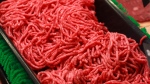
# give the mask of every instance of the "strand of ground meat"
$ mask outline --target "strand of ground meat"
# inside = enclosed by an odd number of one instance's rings
[[[94,33],[94,30],[103,32],[101,29],[103,28],[102,24],[98,23],[95,16],[94,15],[94,10],[92,13],[91,11],[87,9],[87,7],[83,8],[82,6],[70,5],[64,5],[58,2],[58,0],[48,1],[50,2],[45,2],[33,0],[28,1],[20,0],[16,3],[16,2],[12,0],[11,2],[9,1],[3,2],[1,5],[1,11],[2,15],[0,20],[3,25],[2,25],[5,29],[6,33],[7,31],[9,36],[13,41],[15,45],[16,45],[26,61],[33,69],[40,69],[46,66],[46,59],[56,48],[65,46],[67,42],[65,42],[65,41],[70,39],[74,42],[72,47],[76,46],[77,45],[74,41],[76,39],[80,39],[74,36],[79,33],[78,31],[82,29],[84,31],[80,32],[84,34],[84,32],[92,29]],[[10,3],[9,8],[5,8],[9,5],[8,3]],[[61,52],[65,55],[66,53]],[[12,10],[8,9],[10,8],[14,10]],[[35,5],[32,4],[35,3]],[[11,5],[14,4],[16,5]],[[11,19],[14,18],[13,20]]]
[[[138,45],[134,40],[126,38],[124,35],[116,33],[109,33],[109,32],[105,35],[100,37],[98,34],[96,37],[96,35],[90,38],[91,41],[89,41],[84,45],[89,44],[93,44],[89,46],[81,48],[77,51],[78,55],[72,57],[70,56],[67,61],[66,61],[60,65],[57,69],[58,70],[49,69],[45,71],[39,72],[37,76],[38,76],[39,80],[44,84],[50,83],[61,84],[59,83],[68,84],[104,84],[102,83],[111,84],[124,82],[124,84],[128,84],[133,83],[133,84],[142,83],[146,83],[146,84],[150,83],[149,76],[149,68],[145,57],[138,47]],[[56,78],[56,80],[52,80],[52,79]],[[90,42],[92,43],[87,43]]]
[[[0,4],[0,24],[4,29],[7,34],[12,41],[20,52],[22,56],[29,66],[36,72],[38,78],[42,84],[52,84],[50,83],[59,84],[100,84],[104,83],[108,84],[124,82],[125,84],[130,83],[150,83],[150,70],[145,56],[139,48],[137,43],[132,39],[128,38],[124,35],[116,33],[112,33],[107,30],[103,23],[99,23],[95,17],[94,6],[94,0],[8,0],[4,1]]]

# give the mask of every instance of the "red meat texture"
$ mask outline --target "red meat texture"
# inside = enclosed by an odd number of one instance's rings
[[[140,49],[135,41],[135,40],[126,37],[125,35],[113,32],[109,32],[103,23],[99,23],[95,15],[94,6],[94,0],[7,0],[0,3],[0,24],[19,51],[26,62],[35,72],[41,84],[131,84],[150,84],[150,70],[146,57]]]
[[[150,21],[150,4],[148,4],[145,8],[142,1],[143,0],[117,0],[118,2],[122,4],[124,8],[126,8],[127,11],[129,15],[130,15],[134,18],[139,22],[141,22]]]

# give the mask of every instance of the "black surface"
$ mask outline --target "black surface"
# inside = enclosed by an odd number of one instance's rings
[[[114,32],[116,32],[124,34],[128,37],[137,40],[135,41],[139,43],[141,38],[145,35],[139,28],[128,19],[126,15],[119,10],[111,1],[112,0],[95,0],[96,11],[96,15],[99,21],[100,22],[104,22],[106,26],[107,26],[109,31]],[[144,42],[149,43],[150,43],[150,38],[149,40],[148,38],[144,40]]]
[[[143,44],[142,44],[144,52],[148,59],[149,67],[150,65],[150,44],[143,42]]]
[[[143,4],[144,7],[148,5],[150,2],[150,0],[142,0]]]
[[[7,81],[7,77],[3,70],[2,66],[0,64],[0,80],[2,84],[10,84],[8,80]]]
[[[0,0],[0,2],[4,1],[5,0]]]

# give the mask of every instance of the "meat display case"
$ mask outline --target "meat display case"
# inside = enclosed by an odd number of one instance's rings
[[[95,0],[96,15],[98,19],[99,22],[101,22],[105,23],[105,26],[107,26],[108,30],[112,32],[116,32],[124,34],[128,37],[134,39],[139,43],[141,38],[146,34],[142,33],[140,29],[127,18],[128,17],[124,15],[111,1],[112,0]],[[16,57],[18,58],[18,59],[22,65],[26,69],[27,73],[31,75],[30,77],[34,77],[34,73],[30,73],[33,71],[27,66],[26,65],[26,64],[21,57],[22,56],[19,54],[17,54]],[[143,43],[150,44],[150,39],[146,38],[143,42]],[[146,52],[144,48],[143,49],[143,45],[141,45],[140,47],[144,53],[145,52]],[[14,49],[11,50],[15,53],[18,53],[17,50],[15,47]],[[12,44],[13,46],[12,42],[9,42],[7,41],[10,47],[11,47]],[[6,36],[4,36],[5,40],[10,39]],[[32,80],[37,81],[38,79],[36,77]],[[1,31],[1,34],[5,33],[3,32],[5,31]],[[18,56],[20,56],[20,57],[17,57]],[[5,79],[4,77],[3,80]]]

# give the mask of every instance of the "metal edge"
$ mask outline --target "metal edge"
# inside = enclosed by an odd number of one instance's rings
[[[16,56],[19,61],[25,70],[28,74],[29,76],[35,84],[40,84],[39,80],[37,78],[33,72],[30,68],[26,63],[23,58],[22,58],[20,54],[16,48],[10,40],[2,28],[0,28],[0,33],[7,43],[13,52]]]

